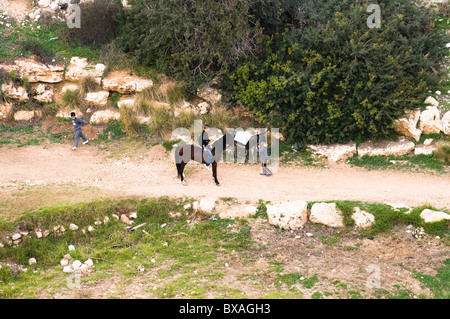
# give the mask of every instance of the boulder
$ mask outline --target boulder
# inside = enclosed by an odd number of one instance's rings
[[[198,210],[208,213],[211,213],[212,211],[215,207],[215,203],[217,200],[217,198],[216,198],[205,197],[201,199],[198,206]]]
[[[409,137],[413,138],[417,141],[419,141],[422,131],[416,127],[420,116],[420,110],[410,110],[405,113],[405,116],[395,121],[394,128],[396,132],[405,136],[405,137]]]
[[[71,113],[71,112],[75,112],[78,118],[83,116],[83,113],[79,110],[81,109],[72,109],[66,108],[62,108],[60,109],[59,109],[56,115],[56,117],[67,118],[69,118]]]
[[[272,204],[267,205],[268,220],[270,224],[279,227],[283,229],[290,229],[294,230],[303,227],[307,220],[307,202],[302,200],[295,201],[291,201]]]
[[[229,218],[247,218],[247,217],[255,215],[256,213],[257,208],[253,205],[240,205],[232,207],[231,207],[225,211],[223,211],[219,213],[219,217],[222,219]]]
[[[450,111],[447,111],[442,118],[441,123],[441,127],[442,131],[445,135],[450,136]]]
[[[366,142],[359,145],[358,152],[358,156],[361,157],[365,155],[374,156],[380,155],[381,156],[387,156],[391,155],[396,156],[402,156],[408,154],[414,150],[415,144],[411,141],[405,139],[401,139],[398,141],[384,141],[378,145],[374,145],[373,142]]]
[[[123,213],[120,217],[120,221],[123,223],[128,225],[129,223],[130,225],[130,219],[124,214]]]
[[[130,109],[134,108],[135,103],[135,99],[134,97],[124,96],[117,102],[117,105],[119,108],[124,107],[126,107]]]
[[[370,227],[375,221],[375,217],[374,215],[363,210],[361,210],[357,207],[355,207],[354,210],[355,211],[351,216],[353,220],[354,219],[356,227],[365,228]]]
[[[435,222],[443,220],[450,220],[450,214],[448,214],[444,212],[431,210],[429,209],[424,209],[421,213],[420,215],[423,220],[427,223],[431,222]]]
[[[119,72],[113,72],[107,77],[103,79],[102,84],[104,91],[114,91],[123,94],[130,94],[143,91],[145,88],[153,86],[153,81],[150,79],[141,78],[136,76],[124,76]]]
[[[72,57],[69,65],[66,71],[66,78],[67,80],[75,82],[81,79],[81,78],[90,76],[96,79],[97,83],[101,84],[101,79],[107,67],[103,64],[98,64],[94,65],[90,64],[86,58],[76,57]]]
[[[54,100],[53,99],[54,94],[52,89],[46,89],[48,88],[44,85],[46,84],[39,84],[36,89],[36,92],[39,94],[34,97],[35,101],[36,100],[43,103],[50,103]]]
[[[14,120],[17,121],[28,121],[32,120],[35,116],[35,111],[27,111],[21,110],[23,111],[18,111],[15,113],[14,114]]]
[[[29,98],[26,89],[20,86],[19,87],[15,87],[14,83],[8,83],[10,84],[4,83],[2,84],[1,89],[4,93],[6,98],[7,98],[20,101],[27,101]]]
[[[22,78],[27,77],[29,82],[32,83],[42,82],[45,83],[58,83],[63,81],[64,71],[64,67],[60,65],[54,65],[44,64],[28,58],[24,58],[15,61],[14,63],[16,67],[17,72]]]
[[[108,123],[108,122],[113,119],[117,119],[116,120],[120,118],[120,114],[118,111],[112,110],[101,110],[103,111],[98,111],[92,114],[92,115],[90,119],[90,123],[95,124],[104,124]]]
[[[61,94],[63,94],[67,91],[75,91],[79,90],[79,88],[77,84],[69,83],[65,83],[62,89],[61,90]]]
[[[1,104],[0,102],[0,120],[7,119],[9,116],[12,110],[13,104]]]
[[[206,86],[199,89],[197,95],[201,98],[208,102],[212,105],[214,105],[218,104],[221,100],[222,96],[219,91],[215,89],[208,86]]]
[[[101,91],[97,92],[93,92],[87,93],[86,98],[85,96],[85,101],[93,105],[102,107],[107,105],[108,101],[109,93],[109,91]]]
[[[343,222],[343,218],[336,207],[336,203],[314,203],[311,209],[311,213],[309,219],[311,222],[323,224],[332,227],[342,227],[344,226]]]
[[[433,153],[436,149],[437,148],[433,146],[417,145],[414,150],[414,155],[429,155],[433,154]]]
[[[422,133],[427,134],[440,133],[441,129],[440,113],[436,106],[428,106],[426,110],[422,111],[420,115],[420,119],[419,128],[424,132]]]
[[[342,144],[320,145],[322,144],[314,145],[307,145],[315,155],[321,157],[326,157],[328,160],[336,163],[345,160],[349,157],[353,156],[356,152],[356,143],[350,142],[346,144]]]
[[[434,98],[430,96],[429,97],[428,96],[424,102],[426,104],[437,107],[438,105],[439,107],[439,102]]]

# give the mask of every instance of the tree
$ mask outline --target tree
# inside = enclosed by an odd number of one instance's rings
[[[375,1],[357,0],[342,0],[338,2],[327,0],[315,0],[305,3],[309,17],[308,24],[302,29],[288,30],[283,34],[267,38],[263,50],[264,56],[242,64],[231,77],[234,84],[235,100],[252,109],[265,123],[281,128],[286,139],[303,143],[343,143],[357,139],[383,137],[393,134],[393,121],[407,110],[421,105],[429,89],[436,85],[442,76],[434,73],[441,68],[447,51],[445,46],[449,38],[445,33],[432,27],[431,13],[412,0],[379,1],[382,14],[382,28],[369,28],[366,21],[370,14],[366,12],[367,5]],[[325,2],[337,9],[325,7]],[[313,8],[325,8],[315,12]]]

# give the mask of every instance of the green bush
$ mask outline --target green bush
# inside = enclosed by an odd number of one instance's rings
[[[305,27],[266,38],[262,48],[262,55],[251,61],[246,61],[230,77],[234,84],[235,100],[255,111],[256,115],[268,125],[280,128],[287,141],[300,141],[304,143],[345,143],[351,140],[369,138],[382,138],[393,134],[393,122],[407,110],[421,105],[428,91],[438,84],[444,72],[432,71],[441,69],[446,52],[445,45],[450,40],[443,31],[432,28],[432,12],[417,5],[415,0],[379,1],[382,14],[381,28],[368,28],[367,23],[370,13],[366,12],[367,5],[378,1],[357,0],[332,1],[328,0],[305,1],[309,19]]]
[[[122,47],[126,52],[132,52],[142,64],[153,66],[170,76],[184,80],[189,84],[187,88],[192,92],[203,82],[214,77],[219,73],[228,71],[237,63],[240,58],[250,56],[255,51],[255,44],[259,34],[257,28],[250,24],[251,18],[248,11],[250,1],[246,0],[207,1],[193,0],[133,0],[128,2],[133,6],[126,10],[121,21],[121,26],[119,39]]]
[[[95,47],[108,43],[115,38],[119,26],[118,19],[123,9],[120,0],[96,0],[96,1],[79,4],[81,11],[81,28],[65,28],[63,32],[63,39],[73,44],[77,42]]]

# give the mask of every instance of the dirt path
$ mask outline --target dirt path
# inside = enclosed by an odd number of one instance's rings
[[[428,203],[438,208],[450,208],[450,179],[448,174],[438,176],[419,173],[392,171],[367,171],[362,169],[345,167],[324,168],[280,167],[277,173],[268,178],[259,174],[259,165],[220,164],[218,174],[222,186],[218,187],[214,184],[209,171],[199,164],[189,163],[186,173],[189,186],[184,186],[178,183],[174,164],[161,146],[157,146],[139,156],[119,159],[107,158],[105,153],[90,145],[81,147],[75,152],[67,145],[58,144],[18,147],[4,147],[0,149],[0,186],[11,186],[23,182],[42,185],[63,183],[74,183],[81,186],[92,186],[127,196],[184,196],[199,198],[204,196],[219,197],[231,197],[244,201],[256,202],[260,199],[275,201],[302,199],[307,201],[324,200],[351,200],[369,202],[383,202],[416,206]],[[4,191],[11,192],[11,187],[0,187]]]

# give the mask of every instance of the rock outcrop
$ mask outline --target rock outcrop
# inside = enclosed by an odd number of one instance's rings
[[[443,220],[450,220],[450,214],[448,214],[444,212],[436,211],[429,209],[424,209],[421,213],[420,215],[423,220],[427,223],[440,221]]]
[[[420,110],[410,110],[405,113],[405,116],[397,120],[396,120],[394,128],[396,132],[405,136],[405,137],[409,137],[414,138],[418,142],[422,133],[422,132],[418,127],[417,129],[417,124],[419,120],[420,114]]]
[[[307,202],[302,200],[296,200],[298,201],[280,202],[282,203],[271,204],[267,205],[267,212],[270,224],[283,229],[292,229],[292,230],[300,228],[307,222]]]
[[[311,209],[311,213],[309,219],[311,222],[323,224],[332,227],[342,227],[344,226],[343,222],[343,218],[336,207],[336,203],[314,203]]]
[[[419,129],[421,129],[422,130],[424,134],[436,134],[440,133],[441,129],[440,113],[436,106],[428,106],[427,109],[421,112],[420,117]]]
[[[120,118],[120,114],[118,111],[114,110],[103,110],[93,113],[90,119],[90,123],[95,124],[104,124],[108,123],[108,122],[113,119],[117,119],[116,120]]]
[[[66,79],[74,82],[78,81],[84,77],[91,77],[95,78],[98,84],[100,84],[104,73],[107,67],[103,64],[98,64],[94,65],[90,64],[86,58],[76,57],[72,57],[69,65],[66,71]]]

